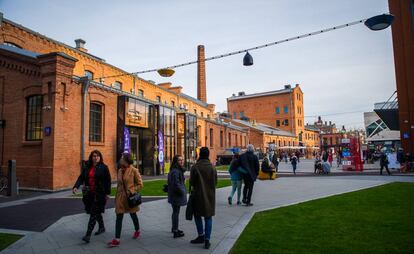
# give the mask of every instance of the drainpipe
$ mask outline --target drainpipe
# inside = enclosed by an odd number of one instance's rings
[[[80,78],[80,81],[82,85],[82,100],[81,119],[81,149],[80,158],[81,164],[83,163],[85,151],[85,124],[86,120],[85,118],[86,114],[87,102],[87,98],[88,90],[90,85],[89,78],[85,76]]]

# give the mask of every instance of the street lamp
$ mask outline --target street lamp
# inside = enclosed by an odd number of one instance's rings
[[[385,29],[391,25],[395,18],[393,15],[389,14],[381,14],[383,15],[378,15],[370,18],[365,21],[364,23],[370,30],[377,31]]]

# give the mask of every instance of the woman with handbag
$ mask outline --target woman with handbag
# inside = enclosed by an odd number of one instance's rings
[[[137,214],[136,214],[139,210],[140,199],[141,199],[139,192],[142,190],[143,184],[141,176],[138,170],[132,166],[133,162],[131,154],[125,153],[121,156],[120,165],[121,168],[118,171],[117,191],[115,201],[115,211],[116,215],[115,238],[108,243],[108,247],[116,247],[120,245],[120,239],[122,227],[123,216],[125,213],[129,213],[133,222],[135,230],[133,235],[133,239],[137,239],[140,235],[140,230],[138,218]]]
[[[111,191],[111,177],[107,166],[104,164],[102,154],[97,150],[95,150],[90,153],[88,161],[82,166],[82,170],[72,190],[74,194],[76,194],[80,185],[84,185],[82,190],[83,196],[82,200],[85,206],[86,213],[90,215],[86,235],[81,239],[88,244],[92,233],[97,221],[99,225],[99,228],[95,235],[102,234],[105,230],[102,214],[105,210],[106,202]]]
[[[184,232],[178,229],[180,208],[181,206],[185,206],[187,203],[187,194],[185,184],[185,179],[184,174],[185,170],[183,157],[180,155],[174,155],[171,166],[171,170],[168,175],[168,202],[171,204],[173,212],[172,215],[172,232],[174,238],[182,237],[184,236]]]

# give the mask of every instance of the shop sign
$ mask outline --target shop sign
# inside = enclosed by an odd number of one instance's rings
[[[148,127],[147,118],[148,110],[148,106],[145,104],[141,103],[138,101],[131,98],[130,97],[126,103],[125,115],[126,113],[125,120],[125,124],[129,126],[142,127]]]
[[[348,143],[346,144],[350,143],[350,139],[348,138],[344,139],[343,140],[342,138],[341,143]]]

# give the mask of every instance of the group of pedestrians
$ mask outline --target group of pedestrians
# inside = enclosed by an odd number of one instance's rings
[[[209,151],[207,147],[200,148],[199,158],[195,165],[191,168],[189,182],[190,182],[191,213],[194,217],[198,235],[195,239],[191,240],[191,244],[199,244],[204,243],[204,248],[210,248],[210,240],[212,229],[212,218],[215,214],[215,192],[217,181],[217,173],[209,159]],[[88,161],[83,164],[81,172],[72,190],[75,195],[82,184],[83,201],[86,213],[90,215],[85,236],[81,239],[85,242],[89,243],[97,221],[99,226],[94,235],[100,235],[106,231],[102,215],[105,211],[105,206],[111,192],[111,178],[108,166],[104,163],[101,151],[95,150],[90,153]],[[115,229],[115,237],[107,243],[107,247],[116,247],[120,245],[120,239],[124,214],[128,213],[132,220],[134,226],[133,239],[139,238],[141,233],[137,213],[140,209],[140,201],[131,202],[131,199],[141,199],[139,194],[143,187],[143,182],[138,169],[133,166],[133,160],[131,154],[125,152],[118,163],[120,167],[117,172],[117,185],[115,199],[115,212],[116,216]],[[171,205],[172,209],[172,226],[171,230],[174,238],[183,237],[184,233],[179,227],[179,219],[180,207],[188,204],[184,173],[186,170],[184,167],[184,161],[182,155],[175,155],[172,162],[170,172],[168,175],[168,184],[167,188],[168,196],[168,201]]]

